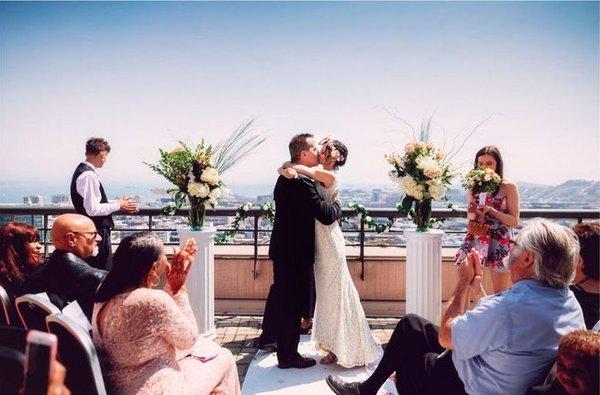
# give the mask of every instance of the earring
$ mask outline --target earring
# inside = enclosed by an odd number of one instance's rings
[[[160,282],[160,277],[155,273],[149,273],[148,276],[148,287],[150,288],[154,288],[158,286]]]

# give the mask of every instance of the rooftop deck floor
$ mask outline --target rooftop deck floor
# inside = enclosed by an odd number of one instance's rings
[[[262,316],[221,315],[215,318],[217,330],[217,335],[216,342],[222,346],[229,349],[236,359],[240,383],[242,384],[248,368],[257,350],[254,346],[254,341],[260,336],[261,328]],[[398,321],[398,318],[368,318],[372,334],[377,337],[385,348]]]

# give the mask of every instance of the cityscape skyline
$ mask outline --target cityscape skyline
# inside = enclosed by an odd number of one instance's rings
[[[548,186],[530,183],[520,183],[520,199],[522,208],[557,208],[580,209],[595,209],[600,208],[600,182],[589,180],[571,180],[556,186]],[[0,188],[0,205],[28,205],[39,206],[52,205],[67,206],[71,205],[70,196],[55,185],[42,192],[33,185],[29,184],[22,184],[22,189],[14,188],[8,192]],[[362,203],[371,207],[394,207],[403,197],[396,185],[346,185],[340,187],[340,196],[345,206],[349,202]],[[247,202],[260,204],[272,201],[272,184],[264,184],[262,185],[241,185],[231,186],[220,200],[219,207],[237,207]],[[164,193],[165,189],[148,187],[144,188],[123,187],[114,189],[115,194],[108,196],[113,199],[122,196],[131,196],[143,207],[161,207],[170,201],[170,197]],[[464,207],[466,200],[466,192],[460,187],[455,186],[449,189],[446,194],[447,200],[435,201],[434,206],[443,207],[450,202],[457,207]]]
[[[410,129],[399,117],[418,127],[422,119],[434,115],[433,143],[448,147],[461,129],[463,137],[480,122],[487,119],[452,162],[463,171],[469,167],[478,148],[493,143],[503,151],[507,178],[555,186],[569,179],[600,180],[600,129],[598,3],[563,2],[333,3],[52,3],[0,2],[0,132],[4,148],[0,161],[0,182],[9,180],[66,182],[83,156],[85,140],[93,135],[107,137],[113,149],[101,177],[107,185],[123,180],[162,185],[162,180],[141,162],[157,160],[159,147],[170,150],[179,139],[195,142],[204,137],[213,144],[249,119],[256,119],[255,131],[267,133],[269,141],[223,178],[226,183],[273,183],[276,169],[287,157],[287,141],[294,132],[309,131],[320,137],[331,134],[346,142],[350,151],[347,166],[341,170],[342,184],[387,184],[388,166],[382,155],[403,148],[410,138]]]

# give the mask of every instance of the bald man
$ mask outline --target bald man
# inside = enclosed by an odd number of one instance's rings
[[[33,293],[46,292],[54,304],[61,309],[71,302],[76,300],[88,318],[91,319],[95,291],[108,272],[104,270],[92,268],[85,260],[97,254],[98,243],[101,239],[92,220],[85,216],[78,214],[65,214],[57,217],[53,224],[51,234],[55,250],[48,258],[45,263],[35,270],[26,281],[23,287],[25,293]]]

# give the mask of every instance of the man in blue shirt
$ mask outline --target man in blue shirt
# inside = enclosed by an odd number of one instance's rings
[[[472,310],[467,310],[471,291],[477,289],[480,283],[481,264],[476,252],[469,253],[467,259],[456,267],[458,279],[455,289],[444,310],[439,328],[421,317],[410,314],[400,320],[389,342],[382,359],[374,373],[363,383],[346,383],[334,376],[329,376],[326,381],[336,394],[375,394],[392,373],[396,371],[396,386],[401,394],[522,394],[546,372],[556,357],[559,339],[573,330],[585,328],[582,311],[574,295],[569,289],[579,257],[579,244],[575,235],[570,229],[541,219],[522,229],[516,241],[511,241],[511,250],[506,263],[514,285],[506,291],[482,298]]]

